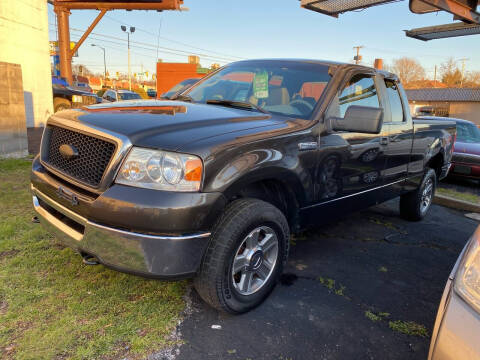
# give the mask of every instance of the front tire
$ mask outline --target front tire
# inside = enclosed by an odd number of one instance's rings
[[[71,107],[71,102],[67,99],[56,97],[54,99],[54,110],[55,114],[56,112],[64,110],[72,108]]]
[[[437,184],[437,179],[435,171],[430,168],[426,173],[419,188],[415,191],[402,195],[400,199],[400,214],[402,218],[412,221],[418,221],[424,218],[432,204]]]
[[[239,199],[231,203],[217,223],[204,256],[200,270],[194,281],[195,288],[204,301],[218,310],[236,314],[245,312],[259,305],[268,295],[274,287],[282,272],[288,256],[289,236],[289,229],[287,220],[281,211],[269,203],[255,199]]]

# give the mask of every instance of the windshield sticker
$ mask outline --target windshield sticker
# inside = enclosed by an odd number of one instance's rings
[[[255,75],[253,82],[253,88],[254,96],[259,99],[266,98],[268,98],[268,73],[265,71],[256,74]]]

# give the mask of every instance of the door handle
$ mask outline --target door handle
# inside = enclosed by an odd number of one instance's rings
[[[380,145],[388,145],[389,142],[389,138],[387,137],[382,137],[380,140]]]

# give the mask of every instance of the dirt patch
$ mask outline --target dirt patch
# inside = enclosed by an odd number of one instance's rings
[[[14,249],[10,250],[0,252],[0,259],[6,258],[8,257],[12,257],[19,253],[21,251]]]

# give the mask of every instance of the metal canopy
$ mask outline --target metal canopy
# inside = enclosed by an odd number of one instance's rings
[[[183,2],[183,0],[133,0],[135,1],[123,0],[98,1],[92,0],[87,1],[75,0],[54,0],[55,6],[59,6],[70,9],[106,9],[111,10],[115,9],[136,10],[180,10],[180,6]]]
[[[441,10],[448,12],[454,15],[456,20],[461,20],[468,23],[480,23],[480,14],[476,10],[479,0],[410,0],[409,5],[410,9],[413,13],[422,14],[434,12]]]
[[[406,36],[424,41],[430,41],[428,40],[463,36],[480,34],[480,25],[476,24],[466,24],[462,22],[458,22],[456,23],[419,28],[414,29],[410,30],[406,30]]]
[[[337,17],[341,13],[361,9],[393,2],[398,0],[301,0],[301,7],[324,14],[330,16]]]

